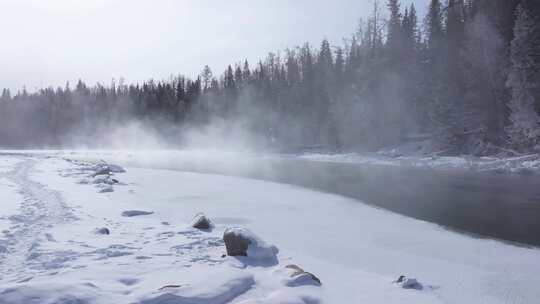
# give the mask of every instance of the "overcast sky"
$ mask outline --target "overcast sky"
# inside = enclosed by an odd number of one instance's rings
[[[0,87],[7,87],[13,90],[26,86],[31,92],[37,87],[64,85],[66,81],[74,82],[81,78],[92,84],[97,82],[108,83],[114,78],[124,77],[128,83],[152,78],[163,79],[171,75],[180,73],[195,77],[206,63],[217,73],[221,74],[226,65],[246,58],[253,62],[270,52],[298,45],[306,41],[317,44],[324,36],[337,45],[354,31],[359,18],[368,15],[372,0],[151,0],[0,0]],[[423,12],[429,0],[414,0]]]

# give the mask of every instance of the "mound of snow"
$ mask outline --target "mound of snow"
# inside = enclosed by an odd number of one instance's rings
[[[275,292],[267,297],[260,299],[251,299],[243,301],[238,304],[274,304],[278,303],[295,304],[318,304],[322,302],[316,298],[308,296],[296,295],[285,292]]]
[[[302,268],[296,265],[287,265],[284,269],[277,272],[285,276],[285,277],[282,281],[283,284],[290,287],[304,286],[306,285],[321,286],[322,284],[319,278],[309,272],[304,271]]]
[[[0,304],[12,304],[16,303],[33,304],[69,304],[74,303],[78,304],[99,303],[96,291],[92,286],[80,285],[75,285],[71,284],[67,285],[53,284],[32,284],[30,285],[22,285],[2,286],[0,289]]]
[[[236,275],[231,278],[224,279],[220,272],[208,277],[204,284],[198,284],[193,286],[187,285],[185,287],[181,285],[172,286],[167,286],[151,294],[141,297],[139,303],[144,304],[177,303],[202,304],[218,304],[227,303],[248,291],[255,285],[255,281],[253,275],[247,274]]]
[[[279,251],[276,246],[268,244],[246,228],[233,227],[225,230],[223,237],[226,247],[228,256],[245,256],[256,259],[276,259],[276,256]]]

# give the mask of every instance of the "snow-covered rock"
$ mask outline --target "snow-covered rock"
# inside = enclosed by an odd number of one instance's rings
[[[112,185],[104,184],[100,184],[96,187],[100,190],[97,191],[100,193],[107,193],[114,192],[114,187],[113,189]]]
[[[98,165],[97,167],[96,165],[95,172],[91,175],[94,177],[101,175],[110,175],[111,173],[111,171],[109,167],[105,165]]]
[[[126,173],[127,171],[122,167],[118,165],[110,164],[108,164],[109,171],[113,173]]]
[[[223,237],[226,247],[228,256],[245,256],[256,259],[275,259],[277,254],[279,251],[276,246],[268,244],[253,233],[245,228],[233,227],[225,230]]]
[[[415,289],[419,290],[423,289],[423,288],[422,284],[419,283],[417,279],[404,276],[400,276],[396,282],[395,283],[399,286],[405,289]]]
[[[132,217],[139,216],[150,215],[154,213],[154,212],[145,211],[137,210],[126,210],[128,211],[123,211],[122,214],[123,217]]]
[[[282,281],[286,286],[293,287],[309,285],[319,286],[322,285],[320,279],[311,273],[305,271],[297,265],[286,265],[285,270],[287,277]]]
[[[111,185],[115,184],[113,180],[108,176],[97,176],[90,182],[93,184],[106,184]]]
[[[206,230],[212,228],[213,224],[212,223],[205,214],[201,213],[200,213],[196,215],[192,221],[190,226],[197,229]]]
[[[110,230],[108,228],[104,227],[102,228],[96,229],[95,233],[97,234],[104,235],[108,235],[110,234]]]

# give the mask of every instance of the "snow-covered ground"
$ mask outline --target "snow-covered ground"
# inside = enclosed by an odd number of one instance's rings
[[[165,170],[127,167],[126,173],[112,173],[110,185],[93,177],[90,164],[73,161],[81,158],[81,154],[43,152],[35,155],[0,155],[0,228],[0,303],[320,303],[536,303],[540,297],[540,250],[509,245],[494,240],[476,239],[449,231],[438,226],[374,208],[354,200],[286,185],[240,178]],[[227,257],[222,234],[229,227],[245,227],[280,250],[276,260]],[[290,285],[288,264],[295,264],[317,276],[322,282],[321,286],[310,284]],[[201,231],[188,226],[198,212],[204,212],[214,223],[213,230]],[[392,282],[402,275],[416,278],[423,288],[404,289]],[[113,154],[88,152],[83,157],[110,161],[121,156]],[[129,217],[122,215],[133,210],[146,211],[151,214]],[[107,228],[111,234],[96,234],[98,228]],[[100,193],[108,185],[113,192]],[[132,159],[142,156],[130,154]]]

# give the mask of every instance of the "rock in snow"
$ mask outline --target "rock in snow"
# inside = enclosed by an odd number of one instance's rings
[[[117,173],[126,173],[126,170],[122,167],[118,165],[110,164],[107,165],[110,171],[110,172]]]
[[[109,164],[99,164],[93,167],[93,169],[94,173],[92,174],[94,177],[100,175],[111,175],[111,173],[124,173],[127,171],[122,167],[117,165]]]
[[[114,192],[114,190],[112,186],[107,184],[99,184],[98,186],[99,191],[97,192],[102,193],[107,193]]]
[[[96,234],[107,235],[111,234],[110,233],[110,230],[108,228],[102,227],[104,228],[100,228],[95,231]]]
[[[108,176],[97,176],[99,177],[95,177],[91,182],[93,184],[104,184],[113,185],[114,183],[114,181]]]
[[[269,245],[250,231],[244,228],[233,227],[235,228],[229,228],[225,230],[223,237],[226,246],[227,254],[230,256],[245,256],[257,259],[275,259],[277,254],[280,251],[273,245]]]
[[[206,230],[211,228],[212,226],[212,222],[202,213],[198,213],[194,218],[191,223],[191,227],[198,229]]]
[[[304,271],[303,269],[296,265],[288,265],[284,268],[289,276],[284,280],[285,285],[291,287],[310,285],[321,286],[322,284],[319,278],[309,272]]]
[[[98,165],[95,170],[95,172],[91,175],[94,177],[98,176],[99,175],[110,175],[111,172],[108,166],[104,165]]]
[[[419,290],[423,289],[423,286],[414,278],[409,278],[405,276],[401,275],[395,283],[399,285],[401,287],[405,289],[415,289]]]
[[[150,215],[154,213],[154,212],[143,211],[137,210],[130,210],[122,212],[122,216],[125,217],[132,217],[137,216]]]

